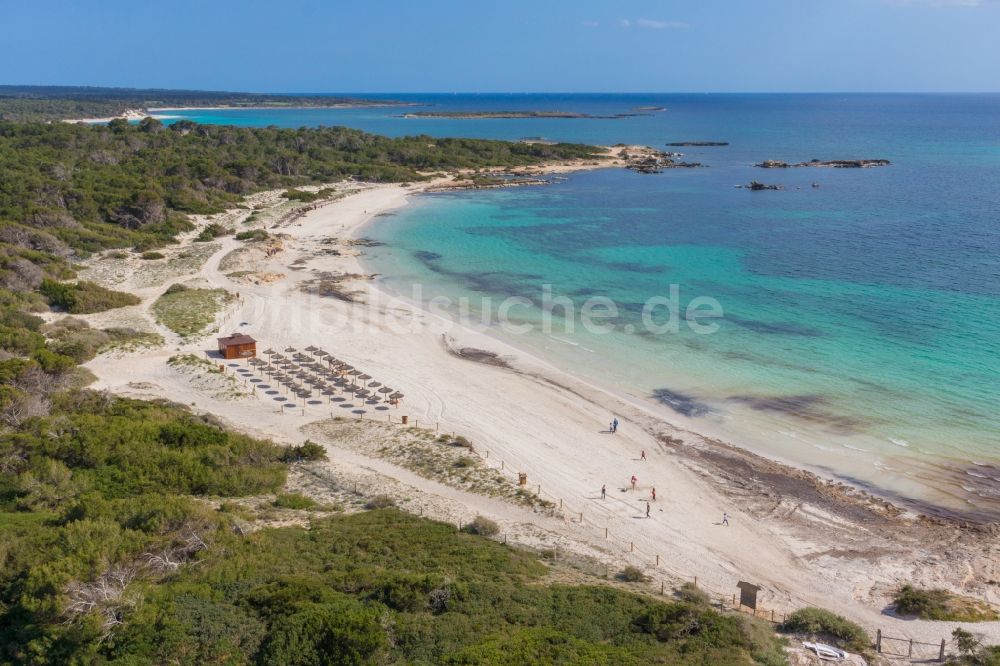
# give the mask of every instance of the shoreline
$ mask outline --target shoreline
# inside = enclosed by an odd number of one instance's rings
[[[416,103],[342,103],[320,106],[316,105],[312,106],[295,105],[283,106],[238,106],[234,105],[202,106],[150,107],[127,109],[123,113],[113,116],[90,118],[63,118],[59,122],[92,124],[105,123],[118,119],[133,121],[149,117],[160,119],[165,118],[171,118],[171,116],[158,116],[157,114],[173,111],[206,111],[221,110],[225,111],[238,110],[297,110],[322,109],[386,108],[416,106],[421,106]]]
[[[484,342],[482,351],[502,356],[516,356],[533,366],[544,367],[551,373],[569,378],[572,383],[586,386],[593,391],[640,411],[652,419],[663,422],[679,433],[702,439],[724,449],[731,449],[756,458],[767,467],[777,466],[784,469],[789,477],[797,477],[803,473],[811,475],[820,483],[852,488],[859,496],[890,505],[900,514],[905,514],[914,519],[938,520],[961,525],[988,525],[1000,522],[1000,515],[985,509],[971,509],[967,511],[935,502],[931,499],[908,495],[837,471],[822,464],[811,464],[790,458],[775,451],[762,449],[750,442],[733,439],[732,434],[706,424],[693,422],[648,398],[576,373],[541,353],[489,329],[474,330],[445,315],[430,312],[424,305],[382,284],[385,276],[374,272],[373,267],[365,262],[362,254],[351,272],[375,276],[368,288],[378,290],[388,299],[398,300],[431,316],[440,318],[443,324],[467,336],[475,336]],[[473,189],[491,189],[498,186],[452,186],[430,186],[414,191],[410,196],[413,200],[390,210],[384,210],[359,223],[346,233],[354,240],[366,239],[365,231],[378,223],[378,218],[416,204],[416,197],[451,191]],[[568,168],[559,173],[569,173],[593,167]],[[522,186],[514,183],[508,187]]]
[[[891,589],[904,582],[963,591],[1000,604],[1000,592],[987,581],[1000,579],[1000,564],[988,552],[993,526],[970,526],[904,515],[841,484],[821,482],[818,477],[676,427],[545,361],[499,342],[485,334],[459,328],[383,291],[364,269],[357,239],[376,218],[406,205],[433,183],[414,186],[363,185],[338,199],[295,216],[282,216],[268,232],[281,240],[277,255],[248,254],[247,267],[281,277],[256,283],[238,282],[221,260],[250,246],[226,236],[204,266],[185,276],[189,282],[240,292],[241,298],[224,312],[208,336],[242,329],[273,348],[318,344],[406,395],[402,408],[389,412],[467,436],[477,448],[529,475],[529,482],[583,510],[579,519],[564,516],[561,522],[523,512],[513,515],[507,504],[484,497],[466,511],[553,530],[562,549],[599,553],[607,561],[622,562],[599,531],[603,524],[641,553],[656,553],[658,566],[644,560],[641,565],[679,582],[696,575],[707,589],[728,590],[739,580],[751,580],[765,586],[767,607],[822,606],[873,627],[890,628],[896,634],[939,641],[954,624],[902,621],[881,613]],[[324,405],[288,413],[265,395],[237,400],[217,398],[169,369],[164,362],[173,353],[201,353],[212,346],[211,339],[181,340],[163,328],[165,345],[133,356],[100,356],[87,365],[98,378],[95,388],[132,396],[167,398],[212,414],[239,429],[286,444],[302,442],[304,427],[343,412]],[[134,281],[143,306],[87,317],[97,325],[121,325],[126,317],[149,321],[148,306],[176,277],[148,286]],[[304,286],[324,274],[344,276],[356,295],[347,300],[316,295]],[[120,288],[132,285],[142,261],[131,257],[132,267],[94,262]],[[659,489],[654,520],[641,519],[652,485]],[[608,414],[617,414],[624,426],[616,436],[606,433]],[[501,357],[457,354],[455,350],[498,349]],[[327,444],[332,460],[343,462],[346,455],[333,440]],[[196,229],[169,252],[182,252],[197,233]],[[1000,636],[1000,622],[975,627]],[[640,477],[636,491],[627,489],[630,474]],[[732,527],[718,526],[723,512],[729,512]],[[607,483],[608,501],[594,495]],[[248,213],[232,210],[236,222]]]

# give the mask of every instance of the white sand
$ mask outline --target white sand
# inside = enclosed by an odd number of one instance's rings
[[[467,436],[492,463],[528,473],[529,486],[563,502],[562,518],[544,515],[500,501],[448,488],[390,464],[331,446],[331,471],[397,479],[431,516],[453,520],[457,511],[467,519],[478,513],[498,520],[513,537],[528,543],[559,543],[561,548],[601,559],[613,570],[631,562],[668,584],[694,579],[714,593],[731,596],[739,579],[763,585],[760,604],[780,612],[817,604],[887,633],[935,642],[950,635],[953,624],[898,620],[881,613],[890,590],[904,582],[940,585],[995,601],[1000,599],[983,581],[998,577],[994,559],[959,547],[923,548],[918,539],[854,523],[808,503],[779,496],[738,499],[711,468],[661,445],[650,432],[682,436],[687,446],[704,444],[696,435],[680,432],[657,416],[492,338],[466,330],[379,291],[371,280],[357,280],[349,286],[363,294],[361,304],[303,294],[298,285],[320,272],[365,273],[351,245],[337,244],[342,256],[319,253],[323,238],[351,238],[376,215],[405,205],[418,188],[379,185],[310,212],[286,228],[285,251],[261,261],[256,271],[287,276],[269,284],[251,285],[229,279],[218,271],[220,259],[242,244],[229,237],[193,279],[239,292],[242,298],[219,319],[218,332],[244,331],[259,339],[259,350],[318,345],[406,395],[403,405],[387,413]],[[282,411],[270,396],[238,401],[218,400],[166,366],[165,360],[178,349],[200,353],[214,348],[214,336],[182,346],[170,331],[154,325],[168,341],[164,349],[122,357],[101,356],[87,365],[99,378],[98,386],[123,394],[165,397],[217,415],[235,426],[286,444],[303,441],[301,426],[332,415],[352,416],[349,410],[326,405]],[[148,317],[147,306],[168,284],[134,290],[145,299],[143,306],[93,316],[94,325],[109,325],[119,317]],[[456,358],[447,346],[495,351],[517,371]],[[658,489],[650,520],[645,518],[645,502],[653,485]],[[998,642],[1000,622],[975,626]],[[604,433],[613,414],[622,421],[618,435]],[[623,490],[634,473],[640,481],[637,492]],[[367,417],[386,419],[387,412],[368,412]],[[724,512],[729,512],[729,527],[718,525]],[[599,500],[601,484],[607,484],[607,500]],[[899,520],[900,530],[914,525]],[[649,460],[637,460],[642,449]]]

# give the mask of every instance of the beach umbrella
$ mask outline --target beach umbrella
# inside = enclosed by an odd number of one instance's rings
[[[315,352],[318,348],[314,346],[310,345],[305,348],[306,353],[307,352],[311,352],[309,353]]]
[[[271,348],[269,348],[263,352],[266,355],[270,356],[277,353],[276,351]]]
[[[373,378],[369,375],[365,374],[358,375],[358,379],[363,381],[367,384],[367,381],[372,379]]]
[[[329,353],[322,349],[317,349],[316,354],[317,356],[322,357],[330,357]]]
[[[283,350],[287,353],[291,353],[296,352],[296,348],[290,346],[286,348]]]
[[[376,381],[372,381],[368,384],[368,388],[374,388],[378,387],[382,385],[380,382]]]
[[[384,387],[378,389],[378,393],[382,393],[385,398],[387,401],[387,394],[392,393],[393,389],[386,387],[382,386]]]

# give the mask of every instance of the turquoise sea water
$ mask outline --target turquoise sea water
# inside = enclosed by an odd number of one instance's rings
[[[590,378],[658,406],[689,426],[894,494],[982,517],[1000,517],[1000,133],[1000,95],[664,95],[504,96],[422,96],[440,110],[547,109],[606,115],[644,106],[665,107],[663,112],[626,119],[500,120],[402,119],[400,109],[198,112],[179,113],[200,121],[258,125],[345,124],[389,135],[426,133],[438,136],[540,137],[608,144],[703,140],[730,141],[728,147],[674,148],[707,167],[649,176],[611,169],[579,173],[546,187],[430,195],[370,228],[370,235],[386,243],[368,257],[388,288],[409,296],[419,283],[424,297],[468,298],[492,332]],[[668,296],[675,284],[682,309],[695,297],[715,298],[725,312],[713,334],[697,334],[682,324],[678,332],[649,333],[641,315],[648,298]],[[888,158],[892,167],[858,170],[820,169],[760,170],[750,165],[767,158],[793,161],[842,158]],[[618,311],[606,333],[581,326],[579,308],[597,295],[614,301]],[[554,330],[542,331],[541,301],[546,290],[573,303],[572,331],[557,307]],[[496,306],[509,295],[530,301],[509,311],[514,322],[535,325],[526,335],[513,335],[496,325]],[[754,179],[786,186],[779,192],[752,192],[732,187]]]

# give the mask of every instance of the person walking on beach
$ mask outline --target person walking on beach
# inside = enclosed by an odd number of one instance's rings
[[[631,480],[631,486],[633,491],[635,491],[637,482],[637,477],[634,475],[632,475]]]
[[[728,515],[729,514],[724,512],[721,524],[725,526],[729,526]]]
[[[651,492],[652,501],[656,501],[656,491],[655,487],[652,487]]]
[[[640,460],[642,461],[646,461],[646,455],[644,450],[642,450],[641,453]]]
[[[609,433],[614,434],[615,432],[615,430],[613,422],[609,422]]]
[[[606,499],[606,484],[602,484],[601,493],[601,499],[604,500]]]
[[[649,502],[646,502],[646,518],[650,518],[650,513],[651,509],[650,504]]]
[[[616,434],[617,430],[619,423],[617,417],[615,417],[612,422],[612,432]]]

